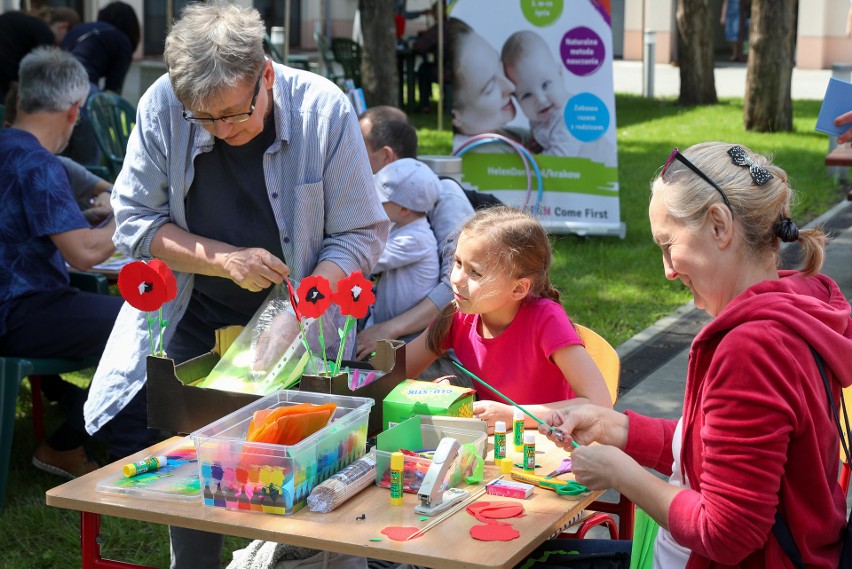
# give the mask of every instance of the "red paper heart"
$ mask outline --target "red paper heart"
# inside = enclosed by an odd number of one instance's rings
[[[420,530],[420,528],[407,526],[390,526],[383,529],[381,533],[396,541],[407,541],[410,537],[413,534]]]
[[[470,528],[470,534],[472,538],[482,541],[509,541],[517,538],[521,535],[513,526],[506,524],[488,524],[486,525],[477,525]]]

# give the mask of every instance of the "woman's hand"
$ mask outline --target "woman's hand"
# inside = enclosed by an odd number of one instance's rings
[[[486,421],[488,428],[488,433],[493,435],[495,421],[504,421],[508,427],[512,424],[513,418],[513,407],[496,401],[488,400],[475,401],[473,407],[473,417]]]
[[[626,443],[627,437],[628,420],[626,416],[610,409],[589,404],[568,407],[554,411],[544,418],[545,425],[539,425],[539,431],[555,442],[560,447],[570,449],[574,440],[581,445],[587,445],[596,442],[623,448]]]
[[[277,362],[300,333],[299,323],[295,316],[288,310],[283,310],[271,320],[267,329],[260,333],[255,346],[255,356],[251,371],[257,372],[268,372]]]
[[[290,273],[289,267],[267,250],[260,248],[243,248],[229,253],[224,263],[224,267],[230,279],[244,289],[255,292],[265,289],[274,284],[280,284]]]
[[[612,446],[604,445],[593,445],[574,448],[572,452],[572,471],[577,481],[593,490],[600,490],[612,488],[619,489],[620,485],[619,479],[623,473],[629,472],[632,467],[637,466],[634,460],[620,450]]]

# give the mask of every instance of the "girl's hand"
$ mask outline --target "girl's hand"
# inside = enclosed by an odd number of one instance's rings
[[[488,428],[488,433],[493,435],[494,429],[494,422],[500,420],[506,422],[507,427],[512,424],[513,416],[513,407],[496,401],[488,400],[474,401],[473,410],[474,417],[486,421]]]
[[[453,375],[446,375],[448,376],[444,376],[436,378],[431,381],[434,383],[451,385],[453,380],[457,378],[457,376]]]
[[[600,490],[612,488],[619,488],[619,477],[624,473],[630,471],[631,467],[636,465],[635,461],[622,451],[612,446],[604,445],[593,445],[575,448],[572,452],[572,471],[577,481],[593,490]]]

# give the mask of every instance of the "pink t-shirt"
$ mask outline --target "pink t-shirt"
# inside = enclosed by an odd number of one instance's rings
[[[480,316],[456,312],[444,349],[454,349],[457,358],[463,366],[519,404],[542,404],[574,398],[574,394],[561,370],[551,359],[551,355],[560,348],[583,344],[561,305],[549,299],[537,298],[523,303],[518,313],[504,332],[495,338],[483,338],[479,332]],[[507,402],[487,388],[473,381],[479,399]]]

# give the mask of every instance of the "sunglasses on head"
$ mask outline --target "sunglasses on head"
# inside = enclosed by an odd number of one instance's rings
[[[727,196],[720,186],[704,173],[696,166],[680,153],[677,147],[675,147],[666,161],[661,173],[661,177],[665,175],[669,167],[674,160],[677,160],[686,166],[710,185],[720,194],[725,204],[732,213],[732,208]]]

